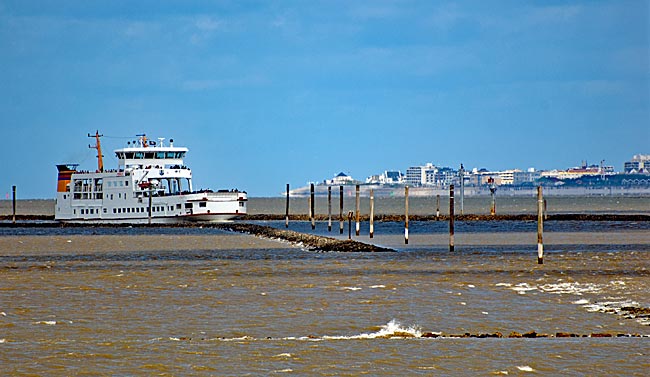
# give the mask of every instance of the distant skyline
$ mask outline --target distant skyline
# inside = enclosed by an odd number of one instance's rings
[[[293,188],[332,177],[341,171],[361,180],[386,170],[401,170],[430,162],[441,166],[491,169],[549,169],[576,166],[584,160],[598,165],[602,159],[618,171],[634,154],[650,154],[650,1],[212,1],[0,1],[0,121],[3,131],[1,188],[8,193],[17,184],[19,198],[54,198],[58,163],[79,163],[81,169],[95,169],[96,162],[88,133],[101,132],[105,167],[117,167],[112,151],[143,132],[153,139],[164,137],[190,149],[185,163],[193,170],[195,188],[237,188],[255,196],[277,196],[288,182]]]

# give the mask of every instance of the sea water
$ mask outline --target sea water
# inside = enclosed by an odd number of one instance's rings
[[[646,222],[546,222],[545,235],[548,242],[544,265],[537,265],[535,222],[513,221],[457,223],[456,252],[448,252],[446,222],[411,222],[411,239],[407,246],[403,239],[403,222],[376,223],[375,237],[371,240],[364,222],[357,240],[378,243],[398,251],[389,253],[321,253],[277,241],[254,242],[254,236],[236,235],[212,228],[100,227],[78,228],[0,228],[0,364],[5,375],[336,375],[616,375],[645,376],[650,366],[650,326],[646,318],[630,316],[624,307],[650,308],[650,231]],[[337,221],[329,233],[326,223],[290,222],[290,229],[346,239],[349,233],[339,234]],[[532,331],[552,335],[563,332],[579,334],[578,338],[507,338],[508,333]],[[502,332],[505,338],[424,338],[421,334],[459,335]],[[283,228],[284,221],[269,221],[261,224]],[[601,333],[613,334],[611,338],[581,337]],[[616,337],[620,334],[646,337]]]

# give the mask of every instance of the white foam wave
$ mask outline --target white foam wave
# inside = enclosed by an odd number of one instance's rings
[[[626,288],[625,282],[619,281],[612,281],[608,284],[581,283],[577,282],[565,282],[535,285],[531,285],[527,283],[520,283],[513,286],[509,285],[506,283],[498,283],[497,286],[504,286],[521,294],[524,294],[530,291],[537,291],[546,293],[561,294],[571,294],[579,296],[585,294],[595,294],[602,293],[605,288],[610,289],[621,290]]]
[[[402,325],[394,319],[385,325],[381,326],[379,331],[372,333],[365,333],[349,336],[323,336],[323,339],[332,340],[364,339],[391,338],[420,337],[423,335],[419,326],[402,327]]]
[[[545,284],[538,287],[538,289],[544,292],[552,293],[557,294],[570,294],[581,295],[585,293],[602,293],[603,286],[599,284],[595,284],[589,283],[582,284],[578,282],[573,282],[571,283]]]
[[[520,294],[526,294],[526,292],[531,291],[538,290],[538,288],[536,287],[530,286],[529,284],[525,283],[520,283],[509,289],[516,291]]]
[[[363,288],[359,287],[345,287],[341,288],[344,290],[355,291],[360,290]]]
[[[528,372],[532,372],[535,370],[532,367],[528,366],[517,366],[516,368],[521,371]]]
[[[57,324],[57,321],[38,321],[33,324],[40,324],[52,326]]]
[[[605,301],[595,302],[592,304],[586,304],[582,306],[589,312],[598,312],[614,314],[621,316],[628,319],[635,319],[639,324],[643,325],[650,326],[650,318],[646,315],[637,315],[632,313],[628,310],[623,310],[623,308],[637,308],[641,305],[637,302],[632,300],[618,300],[614,301]]]

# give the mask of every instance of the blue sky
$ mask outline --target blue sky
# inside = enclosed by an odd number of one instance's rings
[[[342,171],[360,180],[389,168],[405,171],[408,166],[429,162],[444,166],[492,169],[561,168],[603,161],[619,170],[633,154],[650,153],[650,13],[648,1],[120,1],[0,1],[0,120],[3,136],[1,185],[8,193],[15,184],[22,198],[54,198],[56,183],[56,163],[78,163],[89,170],[96,165],[87,132],[101,131],[106,167],[116,167],[112,152],[137,134],[169,138],[191,149],[186,162],[193,170],[196,188],[240,188],[255,196],[273,196],[284,191],[287,182],[295,187],[329,178]]]

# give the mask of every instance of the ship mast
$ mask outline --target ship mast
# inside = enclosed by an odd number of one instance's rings
[[[101,150],[100,138],[104,135],[100,135],[97,130],[95,135],[88,134],[88,137],[94,137],[96,141],[96,145],[89,145],[89,148],[95,149],[97,150],[98,166],[98,170],[99,172],[103,172],[103,156]]]

